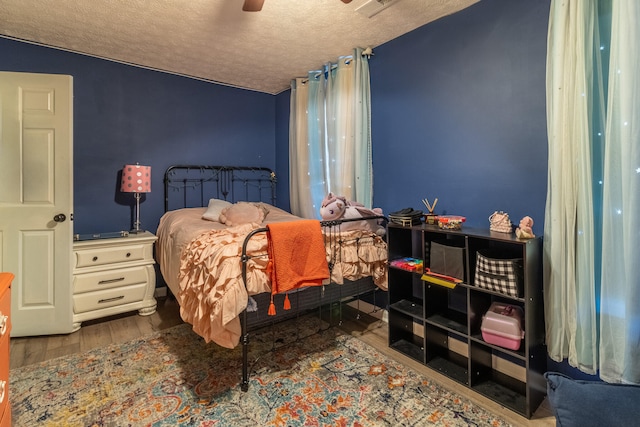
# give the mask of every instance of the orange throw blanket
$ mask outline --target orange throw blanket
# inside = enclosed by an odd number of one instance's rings
[[[328,279],[330,275],[325,252],[324,240],[319,220],[300,220],[299,221],[272,223],[268,224],[268,244],[270,261],[268,268],[270,270],[272,295],[268,315],[275,315],[275,307],[273,303],[273,295],[302,287],[322,285],[323,280]],[[284,309],[290,309],[290,303],[285,295]]]

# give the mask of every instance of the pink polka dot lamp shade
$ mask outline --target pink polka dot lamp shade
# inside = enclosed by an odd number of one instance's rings
[[[147,193],[151,192],[151,166],[142,166],[137,164],[135,165],[125,165],[122,171],[121,192]]]

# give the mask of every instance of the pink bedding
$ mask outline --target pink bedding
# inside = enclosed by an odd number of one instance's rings
[[[270,205],[265,205],[268,212],[262,224],[254,223],[228,227],[221,223],[200,219],[206,208],[190,208],[167,212],[161,219],[157,233],[156,255],[163,277],[180,304],[182,318],[193,325],[193,329],[208,342],[213,341],[224,347],[232,348],[238,345],[241,332],[239,315],[247,306],[248,296],[271,291],[269,278],[266,273],[267,233],[257,233],[249,242],[247,253],[252,257],[247,264],[247,287],[243,284],[241,274],[242,264],[241,260],[242,244],[247,234],[253,229],[262,227],[271,222],[293,221],[300,218]],[[387,249],[383,239],[369,232],[349,231],[340,233],[340,239],[343,243],[337,253],[327,244],[327,260],[333,265],[331,282],[341,284],[346,280],[354,280],[371,276],[378,287],[387,290]],[[362,239],[363,235],[372,237]]]

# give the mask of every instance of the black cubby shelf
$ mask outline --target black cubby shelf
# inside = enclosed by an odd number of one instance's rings
[[[393,308],[398,311],[417,318],[423,318],[423,308],[422,303],[415,302],[408,300],[402,299],[392,304]]]
[[[545,397],[546,385],[543,375],[546,370],[546,349],[544,345],[544,323],[541,256],[542,244],[541,237],[522,241],[511,234],[498,233],[482,229],[445,230],[426,224],[407,226],[388,224],[389,260],[409,257],[422,260],[425,268],[430,268],[430,249],[431,241],[465,250],[451,253],[461,253],[464,276],[463,281],[452,287],[422,281],[420,272],[389,268],[389,346],[434,370],[530,419]],[[519,295],[515,297],[474,286],[476,252],[487,250],[505,257],[522,259]],[[513,305],[523,310],[522,326],[525,332],[517,350],[508,349],[485,341],[481,331],[482,318],[493,303]]]

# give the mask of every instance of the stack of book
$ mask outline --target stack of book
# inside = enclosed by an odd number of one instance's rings
[[[404,226],[408,226],[420,224],[423,213],[421,210],[415,210],[412,208],[406,208],[399,211],[388,214],[389,221],[393,223],[398,224]]]

